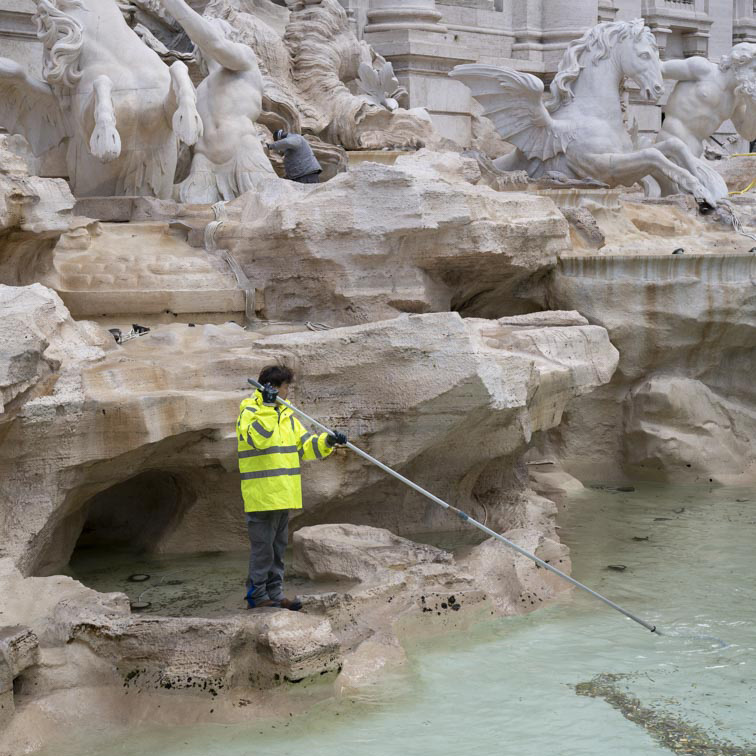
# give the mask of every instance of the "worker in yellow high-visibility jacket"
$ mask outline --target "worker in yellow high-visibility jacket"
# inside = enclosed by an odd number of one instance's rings
[[[289,510],[302,508],[300,462],[325,458],[332,453],[334,446],[347,444],[347,437],[341,433],[315,435],[308,432],[290,410],[276,402],[277,396],[286,399],[293,376],[291,369],[281,366],[267,366],[261,372],[258,379],[264,390],[256,390],[253,396],[242,401],[236,427],[241,487],[251,548],[246,599],[250,608],[267,607],[280,607],[296,611],[301,609],[301,602],[284,598],[283,594],[284,554],[288,541]]]

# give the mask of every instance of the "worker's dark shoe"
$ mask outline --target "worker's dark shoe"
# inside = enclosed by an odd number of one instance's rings
[[[279,601],[269,599],[255,600],[252,595],[252,589],[250,589],[245,597],[249,609],[269,607],[280,608],[281,605]]]
[[[296,599],[292,599],[282,598],[277,602],[280,607],[286,609],[293,611],[298,611],[302,609],[302,602]]]
[[[268,599],[261,601],[256,602],[254,601],[248,600],[248,609],[267,608],[281,608],[281,603],[279,602]]]

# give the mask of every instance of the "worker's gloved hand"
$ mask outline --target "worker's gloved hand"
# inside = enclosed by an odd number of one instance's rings
[[[342,446],[347,444],[348,440],[346,435],[340,432],[335,432],[327,436],[326,442],[329,447],[332,447],[336,445],[340,445]]]
[[[275,405],[278,395],[279,391],[272,384],[268,383],[263,386],[261,393],[262,393],[263,403],[267,405]]]

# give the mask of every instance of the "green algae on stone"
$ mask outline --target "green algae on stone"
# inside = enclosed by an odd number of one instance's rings
[[[630,721],[643,727],[659,744],[677,754],[683,754],[691,756],[756,756],[756,744],[743,747],[713,737],[702,728],[673,715],[641,704],[640,700],[622,691],[616,683],[628,675],[602,674],[587,682],[576,684],[575,689],[578,695],[603,699]]]

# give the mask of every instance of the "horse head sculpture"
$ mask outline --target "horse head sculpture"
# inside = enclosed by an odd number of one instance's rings
[[[575,99],[574,87],[584,71],[594,66],[606,74],[611,72],[607,66],[601,65],[605,61],[612,64],[620,79],[627,78],[635,82],[648,101],[656,101],[665,92],[661,64],[655,37],[641,19],[629,22],[608,22],[597,25],[569,44],[558,67],[558,71],[550,87],[551,97],[546,106],[552,112]]]

